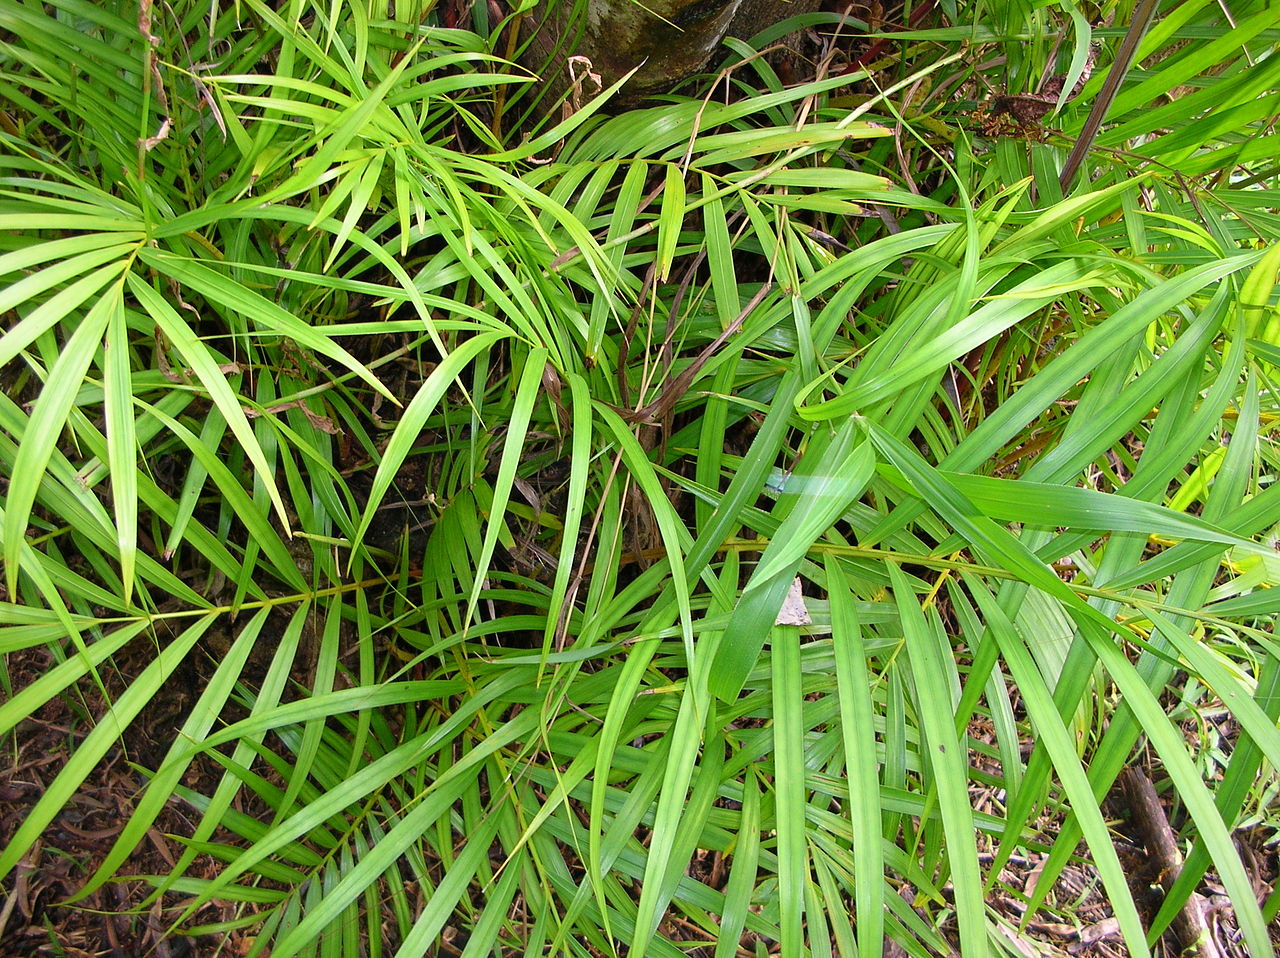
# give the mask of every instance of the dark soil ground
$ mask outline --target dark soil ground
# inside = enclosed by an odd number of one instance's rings
[[[26,956],[187,958],[191,956],[242,955],[251,936],[234,934],[193,938],[172,932],[160,902],[147,902],[151,887],[146,880],[125,878],[105,885],[72,906],[65,901],[79,891],[109,851],[146,783],[133,764],[154,767],[172,742],[190,704],[195,675],[178,673],[126,731],[124,738],[93,771],[0,890],[0,958]],[[0,777],[0,845],[6,844],[94,725],[86,716],[103,713],[101,694],[87,682],[72,695],[53,699],[6,738]],[[170,802],[120,874],[126,876],[166,875],[183,849],[172,836],[191,835],[196,824],[192,809],[176,800]],[[45,648],[9,653],[6,666],[15,691],[28,685],[49,669],[53,659]],[[112,668],[99,671],[110,695],[124,686],[123,674],[137,674],[151,647],[144,642],[135,642],[124,649]],[[210,904],[194,920],[200,924],[234,919],[234,909]],[[203,858],[188,871],[194,877],[213,877],[219,864]],[[206,771],[194,766],[185,784],[198,788]]]

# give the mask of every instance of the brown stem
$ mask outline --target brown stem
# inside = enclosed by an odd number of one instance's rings
[[[617,410],[625,420],[635,423],[653,423],[662,419],[684,395],[700,371],[726,341],[741,329],[744,322],[772,289],[772,283],[765,283],[740,313],[712,343],[708,344],[692,362],[666,386],[655,400],[638,410]]]
[[[1100,91],[1094,102],[1076,143],[1060,175],[1060,189],[1064,195],[1069,191],[1082,164],[1098,133],[1108,111],[1135,57],[1140,41],[1153,21],[1159,5],[1159,0],[1139,0],[1132,17],[1131,22]]]

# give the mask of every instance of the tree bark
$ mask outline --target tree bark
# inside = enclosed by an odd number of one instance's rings
[[[745,39],[786,18],[816,10],[820,0],[643,0],[584,0],[546,0],[535,14],[535,33],[524,58],[525,65],[536,71],[557,98],[572,86],[568,56],[585,56],[606,88],[639,64],[643,66],[621,91],[618,104],[626,107],[654,94],[664,92],[707,67],[726,35]],[[582,78],[584,70],[575,66],[574,74]]]

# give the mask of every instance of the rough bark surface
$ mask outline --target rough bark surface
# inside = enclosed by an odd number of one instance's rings
[[[572,85],[566,57],[573,55],[586,56],[606,87],[641,63],[643,67],[624,87],[618,105],[633,105],[645,97],[671,89],[682,80],[706,68],[726,36],[746,38],[786,18],[816,10],[820,0],[643,0],[584,0],[576,3],[565,0],[550,0],[541,5],[535,19],[535,34],[524,58],[525,65],[539,73],[557,97]]]

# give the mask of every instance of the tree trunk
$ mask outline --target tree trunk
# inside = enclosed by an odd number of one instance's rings
[[[545,0],[535,15],[536,31],[523,62],[538,73],[557,98],[573,85],[569,55],[586,57],[606,88],[637,65],[644,65],[622,90],[618,102],[625,106],[674,87],[680,81],[705,69],[727,35],[746,39],[783,19],[816,10],[820,0],[643,0]],[[584,78],[586,64],[574,65],[573,76]]]

